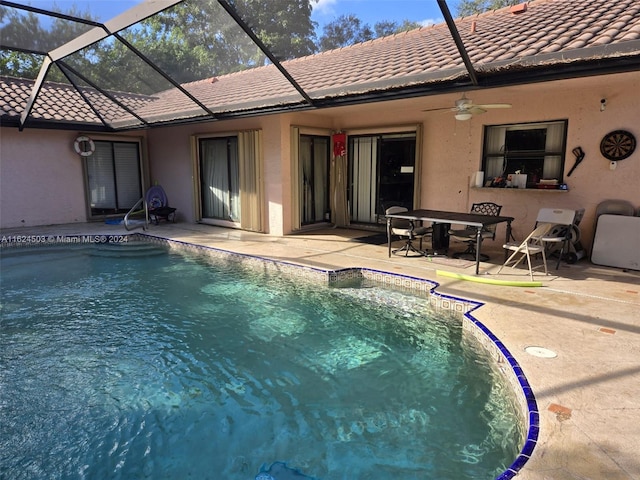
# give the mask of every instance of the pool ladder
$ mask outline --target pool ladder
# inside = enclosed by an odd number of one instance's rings
[[[128,231],[133,230],[137,228],[141,228],[146,231],[148,227],[149,223],[149,219],[148,206],[143,196],[128,212],[125,216],[123,222],[126,230]],[[137,221],[133,221],[130,216],[141,213],[144,213],[144,222]]]

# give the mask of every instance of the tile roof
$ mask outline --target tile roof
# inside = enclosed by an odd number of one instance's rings
[[[482,86],[497,86],[526,81],[536,72],[559,71],[575,64],[601,69],[604,64],[626,61],[624,69],[640,69],[640,1],[636,0],[533,0],[514,10],[509,7],[455,20],[457,29]],[[368,98],[390,92],[400,97],[411,89],[427,94],[440,92],[449,86],[470,86],[468,73],[447,25],[443,23],[318,54],[282,62],[283,66],[318,106],[328,106],[349,99]],[[190,83],[183,86],[216,115],[223,117],[261,111],[274,111],[304,106],[304,99],[273,64],[236,73]],[[150,122],[211,117],[176,88],[148,97],[119,93],[119,98],[133,107],[138,115]],[[79,95],[59,85],[46,84],[32,114],[37,119],[66,119],[72,116],[75,122],[100,122],[93,111],[85,107]],[[28,93],[28,81],[4,79],[0,84],[4,97],[0,99],[0,107],[5,116],[19,115]],[[105,117],[121,126],[130,126],[138,123],[96,92],[94,98],[110,112]]]
[[[103,126],[100,118],[85,101],[81,94],[70,84],[51,82],[46,82],[36,100],[31,114],[33,118],[46,121],[80,124],[88,126]],[[12,117],[16,118],[20,116],[30,96],[34,84],[33,80],[8,77],[0,77],[0,110],[3,122]],[[129,125],[142,123],[132,115],[95,89],[84,89],[83,92],[86,97],[107,122],[125,122]],[[144,105],[156,101],[157,97],[138,95],[122,92],[109,92],[112,96],[131,110],[136,111]]]

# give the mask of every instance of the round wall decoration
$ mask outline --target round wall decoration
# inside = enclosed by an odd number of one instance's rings
[[[600,144],[600,150],[603,156],[609,160],[614,161],[622,160],[628,158],[634,151],[636,147],[636,140],[633,134],[624,130],[616,130],[605,135]]]
[[[86,136],[78,136],[74,142],[74,149],[80,156],[85,157],[89,156],[93,154],[95,150],[95,145],[92,139]]]

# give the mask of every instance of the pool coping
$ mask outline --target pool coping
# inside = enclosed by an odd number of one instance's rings
[[[259,267],[269,267],[271,272],[331,285],[341,282],[356,279],[364,279],[384,286],[396,288],[428,296],[430,306],[439,310],[444,310],[461,317],[463,331],[472,334],[483,346],[495,362],[500,372],[510,385],[517,399],[522,416],[527,424],[527,432],[524,444],[516,458],[506,470],[496,477],[496,480],[509,480],[515,477],[530,459],[537,444],[540,427],[540,416],[535,396],[530,384],[518,362],[498,337],[491,332],[486,326],[471,314],[485,303],[436,292],[440,284],[434,281],[397,273],[362,267],[353,267],[334,270],[308,266],[265,257],[234,252],[216,247],[201,245],[147,233],[134,232],[122,235],[72,235],[14,236],[0,242],[0,251],[7,248],[80,244],[91,244],[126,243],[131,239],[166,245],[179,250],[203,254],[220,259],[231,260],[251,268]]]

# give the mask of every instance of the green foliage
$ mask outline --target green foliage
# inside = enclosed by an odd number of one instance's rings
[[[39,72],[46,53],[64,44],[92,28],[83,23],[73,22],[57,18],[53,18],[46,28],[42,25],[40,16],[30,12],[22,12],[15,9],[0,6],[0,34],[3,44],[16,48],[0,51],[0,74],[18,77],[35,79]],[[53,68],[46,79],[54,81],[68,81],[59,69]],[[89,12],[81,12],[74,7],[65,13],[76,17],[91,20]],[[95,52],[87,50],[86,55],[93,56]]]
[[[199,0],[180,3],[118,33],[127,42],[179,84],[230,73],[267,64],[269,59],[216,0]],[[311,18],[313,0],[228,0],[241,19],[279,61],[310,55],[320,50],[337,48],[420,27],[417,23],[406,20],[401,24],[390,21],[377,22],[372,28],[354,15],[344,15],[325,26],[323,35],[317,41],[315,33],[317,25]],[[151,94],[171,88],[171,83],[115,37],[111,36],[62,59],[62,68],[51,68],[46,80],[68,82],[67,76],[80,86],[90,87],[91,82],[105,89]],[[51,17],[45,21],[43,16],[0,5],[0,33],[4,44],[12,48],[0,50],[0,74],[36,79],[45,54],[92,28],[86,24]],[[63,13],[80,18],[92,20],[90,12],[81,12],[74,7]],[[77,70],[87,81],[72,72]]]
[[[523,0],[460,0],[456,9],[457,15],[461,17],[470,16],[488,11],[515,5],[522,3]]]
[[[363,24],[359,18],[353,14],[338,16],[340,17],[324,26],[323,33],[319,41],[319,49],[322,51],[339,48],[370,40],[376,38],[387,36],[420,27],[420,23],[404,20],[402,24],[392,21],[387,21],[377,22],[372,29],[368,24]]]

